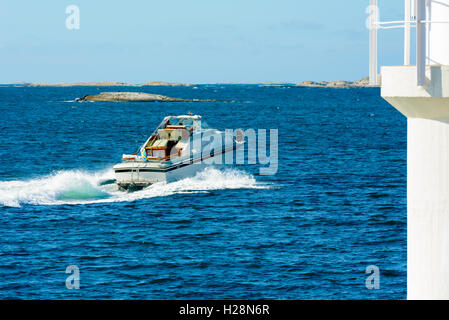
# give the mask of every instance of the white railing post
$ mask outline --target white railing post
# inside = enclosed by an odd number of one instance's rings
[[[424,86],[425,84],[426,53],[426,0],[415,0],[416,6],[416,29],[417,27],[416,36],[416,54],[417,76],[417,86]]]
[[[378,63],[377,58],[378,51],[377,50],[377,33],[378,11],[377,0],[370,0],[370,31],[369,42],[370,60],[369,65],[370,63],[369,74],[369,81],[370,85],[377,85],[377,68],[378,70],[377,63]]]
[[[410,29],[411,13],[411,0],[405,0],[405,6],[404,27],[404,65],[410,65]]]

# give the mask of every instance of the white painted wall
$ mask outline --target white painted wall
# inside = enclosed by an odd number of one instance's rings
[[[390,66],[381,68],[382,76],[382,82],[381,93],[382,97],[449,97],[449,65],[443,66],[426,66],[425,71],[426,85],[423,87],[416,86],[416,76],[417,78],[416,66]],[[449,40],[449,33],[448,35],[448,42]]]

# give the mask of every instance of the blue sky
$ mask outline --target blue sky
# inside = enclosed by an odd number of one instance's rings
[[[0,83],[29,82],[38,81],[49,82],[100,81],[106,80],[139,83],[154,80],[199,83],[234,82],[257,82],[274,81],[297,82],[305,80],[356,80],[368,74],[368,31],[365,27],[367,0],[324,1],[286,0],[167,0],[163,1],[143,0],[114,1],[96,0],[48,0],[32,1],[16,0],[12,1],[0,0]],[[402,35],[400,30],[381,31],[379,48],[381,64],[400,64],[402,60]],[[379,0],[381,19],[402,19],[403,0]],[[80,8],[80,30],[68,30],[65,25],[67,15],[64,9],[72,3]]]

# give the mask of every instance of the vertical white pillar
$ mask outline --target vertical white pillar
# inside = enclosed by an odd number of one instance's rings
[[[404,19],[405,23],[404,24],[404,65],[410,65],[410,23],[407,22],[411,20],[411,0],[405,0],[405,10]]]
[[[443,21],[449,21],[449,0],[432,1],[428,0],[417,0],[417,75],[418,85],[426,86],[427,98],[422,97],[423,92],[418,89],[417,98],[408,98],[406,104],[413,107],[418,115],[423,111],[428,115],[424,117],[408,117],[408,131],[407,204],[408,208],[407,219],[407,230],[408,261],[407,277],[408,299],[449,299],[449,118],[446,111],[449,104],[449,93],[445,84],[448,78],[447,65],[449,64],[448,25]],[[427,63],[443,66],[433,68],[439,70],[429,80],[426,85],[425,71]],[[431,20],[437,22],[431,25],[421,22],[425,20]]]
[[[416,33],[417,37],[416,44],[416,54],[417,76],[417,86],[424,86],[426,81],[425,75],[426,59],[426,22],[425,24],[426,16],[426,0],[415,0],[416,5],[417,23],[417,29]]]
[[[382,72],[382,96],[407,117],[408,130],[407,166],[407,299],[449,299],[449,84],[449,24],[444,22],[449,22],[449,0],[414,0],[411,16],[416,15],[416,70],[412,67],[383,67]],[[434,64],[428,67],[429,79],[426,79],[426,64]],[[404,63],[408,59],[404,50]],[[404,35],[405,43],[407,43],[406,30]],[[429,29],[429,19],[433,22]],[[405,15],[408,21],[407,11]]]
[[[414,118],[408,118],[408,125],[407,204],[408,208],[407,217],[407,299],[449,299],[449,146],[449,120],[442,119],[437,120]],[[425,104],[421,107],[426,108]]]
[[[378,13],[378,9],[377,0],[370,0],[370,29],[369,42],[370,60],[369,65],[370,63],[369,74],[369,81],[370,85],[377,85],[377,71],[378,67],[377,54],[378,53],[377,48],[377,31]]]

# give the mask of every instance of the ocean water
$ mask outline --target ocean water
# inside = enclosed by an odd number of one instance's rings
[[[105,87],[40,88],[0,86],[0,299],[381,299],[404,299],[406,295],[406,120],[380,97],[380,89],[338,89],[275,87],[259,87],[255,85],[199,85],[192,87]],[[113,185],[99,186],[101,180],[113,178],[112,166],[120,160],[122,153],[133,153],[166,115],[185,114],[189,112],[202,115],[211,127],[222,129],[230,128],[279,129],[279,164],[277,175],[259,176],[260,165],[243,164],[208,168],[194,177],[167,184],[160,183],[134,193],[120,192]],[[77,103],[74,98],[102,91],[142,91],[184,98],[215,99],[222,102],[186,103]],[[367,290],[365,283],[368,276],[364,271],[371,264],[380,268],[380,290]],[[66,289],[66,268],[74,264],[80,269],[80,289]]]

